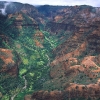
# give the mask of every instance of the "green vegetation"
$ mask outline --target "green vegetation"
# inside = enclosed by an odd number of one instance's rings
[[[95,20],[97,20],[98,19],[93,20],[93,23],[89,23],[85,27],[86,18],[90,20],[89,16],[94,18],[95,13],[97,13],[95,9],[93,7],[84,5],[80,6],[71,7],[65,6],[52,6],[46,5],[37,7],[37,9],[31,5],[18,3],[13,3],[12,6],[8,6],[7,11],[8,15],[4,16],[0,15],[0,48],[7,49],[11,50],[13,55],[13,59],[12,56],[8,51],[4,57],[2,52],[0,52],[0,100],[24,100],[24,96],[27,94],[31,94],[36,91],[41,90],[46,90],[51,91],[55,90],[62,91],[67,88],[70,84],[68,83],[74,83],[87,85],[91,83],[96,83],[98,78],[100,78],[100,74],[98,74],[97,78],[89,78],[89,75],[83,72],[80,67],[76,72],[72,66],[77,64],[80,65],[80,66],[85,62],[81,62],[85,56],[90,55],[98,55],[99,53],[95,52],[93,53],[90,51],[88,46],[92,44],[96,45],[95,44],[99,46],[99,41],[97,42],[90,42],[88,45],[88,41],[87,41],[85,45],[87,46],[81,45],[84,41],[86,39],[88,40],[90,33],[96,34],[95,28],[99,27],[98,24],[95,27]],[[85,98],[68,98],[69,93],[68,95],[66,92],[64,100],[68,100],[66,99],[75,100],[85,100]],[[73,58],[74,56],[80,54],[77,57],[76,63],[74,63]],[[90,70],[95,70],[95,68],[90,68],[91,69],[87,72],[92,75]],[[55,65],[56,63],[57,61],[57,65],[53,67],[50,67],[50,64]],[[56,59],[53,64],[52,62],[55,58],[55,54],[56,55]],[[89,11],[90,13],[85,16],[85,13],[88,13]],[[57,53],[53,54],[52,50],[53,51],[55,52],[57,51]],[[14,63],[10,62],[8,62],[12,60],[14,61]],[[71,56],[73,60],[69,59],[70,58],[69,56]],[[8,59],[10,55],[12,59]],[[84,90],[85,88],[83,85],[82,89]],[[69,37],[70,40],[66,41]],[[68,55],[68,58],[67,55],[68,52],[70,52]],[[92,76],[95,76],[94,72]],[[80,88],[76,86],[76,89]],[[58,49],[55,47],[59,46]],[[82,70],[85,70],[85,68],[83,69],[82,67]],[[52,71],[49,73],[50,69]],[[82,51],[84,48],[84,52]],[[75,92],[73,88],[73,92]],[[78,64],[77,62],[79,59]],[[99,63],[99,61],[96,62]],[[93,25],[93,30],[92,28]],[[72,35],[72,40],[71,38]],[[78,49],[83,49],[81,50]],[[76,53],[75,55],[73,54]],[[7,59],[5,58],[8,57]],[[60,59],[58,58],[61,57]],[[16,74],[14,75],[11,74]]]
[[[13,24],[15,20],[16,16],[10,19],[7,19],[7,17],[0,19],[0,31],[5,38],[4,39],[1,35],[0,38],[1,48],[5,48],[13,50],[14,60],[16,62],[20,61],[21,62],[18,67],[19,69],[19,73],[17,77],[13,77],[9,75],[6,72],[5,74],[3,73],[0,74],[0,92],[1,90],[3,97],[2,95],[1,100],[8,100],[15,95],[15,99],[13,100],[23,100],[24,96],[33,92],[34,91],[39,90],[43,88],[43,83],[49,79],[49,73],[48,75],[49,70],[49,66],[51,58],[52,59],[54,59],[50,52],[51,52],[52,49],[56,47],[59,43],[56,36],[49,36],[51,35],[47,32],[42,30],[40,30],[43,34],[44,35],[43,42],[40,41],[42,40],[38,37],[35,37],[43,46],[43,48],[36,46],[36,44],[34,39],[34,33],[35,35],[37,30],[34,29],[34,26],[29,26],[27,27],[23,26],[22,29],[18,29],[17,27],[13,27]],[[23,17],[23,24],[27,23],[31,23],[32,25],[32,20],[26,15],[22,13],[21,13]],[[3,63],[1,59],[0,61],[0,68]]]
[[[6,97],[6,100],[10,100],[9,99],[12,95],[21,91],[21,86],[22,88],[24,84],[24,80],[20,77],[15,77],[15,78],[10,76],[6,74],[2,74],[4,73],[0,74],[0,91],[1,91],[3,96],[2,99],[3,100],[5,100]]]

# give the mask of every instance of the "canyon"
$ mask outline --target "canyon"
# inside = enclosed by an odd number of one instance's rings
[[[12,2],[6,7],[5,11],[8,15],[3,15],[1,10],[0,17],[0,74],[0,78],[2,78],[1,82],[0,91],[0,100],[12,100],[12,97],[14,97],[13,100],[89,100],[99,100],[100,98],[100,39],[100,7],[94,7],[86,5],[76,6],[55,6],[45,5],[36,7],[32,5],[19,3],[15,2]],[[0,2],[0,8],[3,9],[6,2]]]

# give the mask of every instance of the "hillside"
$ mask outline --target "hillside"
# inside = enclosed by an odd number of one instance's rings
[[[25,4],[14,2],[0,2],[0,73],[0,79],[1,77],[0,84],[0,99],[3,100],[68,100],[99,100],[100,98],[100,68],[100,12],[100,8],[98,8],[86,5],[78,6],[53,6],[47,5],[35,7],[33,5]]]

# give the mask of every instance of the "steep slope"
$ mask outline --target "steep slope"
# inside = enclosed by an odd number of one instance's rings
[[[51,62],[50,75],[51,79],[44,83],[43,88],[43,89],[47,91],[42,91],[34,93],[33,94],[31,98],[38,100],[43,99],[41,100],[46,100],[47,98],[51,100],[61,100],[74,99],[78,98],[78,100],[86,99],[91,98],[89,99],[94,99],[96,100],[100,98],[98,94],[99,94],[99,79],[100,74],[99,69],[100,65],[99,61],[97,64],[96,58],[97,59],[99,60],[100,48],[100,36],[99,32],[100,26],[100,19],[99,8],[94,8],[90,6],[76,6],[74,7],[70,7],[59,10],[57,10],[58,14],[54,16],[54,17],[51,21],[46,24],[46,26],[45,30],[49,31],[53,37],[55,34],[58,38],[58,40],[60,45],[53,50],[53,54],[55,55],[55,59]],[[48,92],[48,90],[54,92]],[[60,90],[58,91],[53,91],[55,90]]]

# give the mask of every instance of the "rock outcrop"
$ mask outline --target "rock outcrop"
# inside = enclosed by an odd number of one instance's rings
[[[19,62],[15,62],[14,60],[14,56],[11,50],[7,49],[4,49],[0,48],[0,65],[1,69],[0,67],[0,73],[7,73],[12,76],[17,76],[18,74],[18,66]]]

